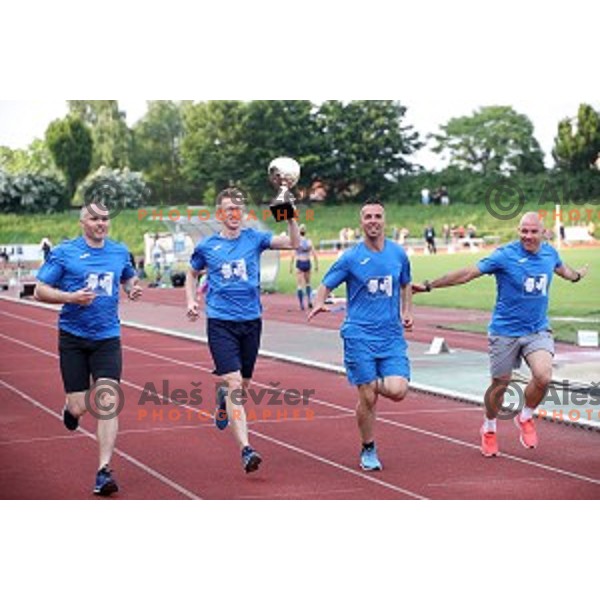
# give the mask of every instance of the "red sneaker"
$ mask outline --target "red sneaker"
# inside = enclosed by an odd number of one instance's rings
[[[524,422],[521,422],[519,413],[514,417],[514,422],[520,433],[520,443],[526,448],[534,449],[538,443],[538,438],[535,425],[533,419],[529,419]]]
[[[486,432],[482,426],[480,431],[481,435],[481,451],[484,457],[492,457],[497,455],[499,451],[497,437],[497,433],[492,431]]]

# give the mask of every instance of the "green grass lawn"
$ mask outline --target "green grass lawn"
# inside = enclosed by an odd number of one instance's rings
[[[389,236],[392,226],[407,227],[411,232],[411,237],[421,240],[424,226],[431,222],[440,234],[443,223],[467,225],[472,222],[477,228],[477,236],[498,235],[503,242],[513,239],[518,220],[501,221],[489,216],[484,206],[472,205],[431,206],[388,204],[385,209]],[[571,284],[556,277],[552,286],[550,309],[551,316],[600,317],[600,249],[567,249],[562,251],[563,259],[575,268],[587,263],[591,266],[588,276],[581,284]],[[79,235],[78,210],[70,213],[54,215],[0,215],[0,244],[27,243],[38,244],[43,237],[50,237],[54,243]],[[416,304],[445,307],[492,310],[495,296],[494,278],[483,277],[467,285],[436,291],[430,294],[420,294],[416,299]],[[314,214],[306,213],[306,207],[300,207],[301,220],[307,224],[309,236],[317,246],[320,240],[338,238],[340,229],[345,226],[358,227],[359,207],[355,205],[327,206],[314,204]],[[143,254],[143,233],[166,230],[165,224],[158,220],[139,219],[137,210],[129,210],[121,212],[112,222],[111,238],[127,243],[132,252],[138,256]],[[416,255],[411,259],[414,280],[433,279],[449,271],[474,263],[487,253],[440,254],[435,256]],[[284,259],[281,266],[278,284],[279,292],[294,294],[296,288],[295,275],[289,273],[289,259]],[[555,324],[558,329],[563,329],[572,338],[577,328],[599,329],[597,324]],[[313,275],[315,288],[333,260],[324,258],[321,262],[321,272]],[[589,207],[598,215],[598,207],[590,204],[578,207],[582,216]],[[276,225],[271,221],[266,224],[279,233],[285,229],[285,225]],[[162,208],[165,219],[169,208]],[[538,209],[534,204],[526,209]],[[185,215],[185,207],[179,208]]]
[[[550,297],[550,316],[573,317],[600,319],[600,249],[590,249],[578,248],[561,250],[561,256],[566,263],[576,268],[589,263],[590,270],[586,278],[575,285],[556,276],[553,280]],[[419,294],[415,296],[415,305],[491,311],[495,301],[495,281],[493,277],[484,276],[465,285],[437,290],[429,294]],[[471,265],[490,253],[481,252],[476,254],[465,253],[452,255],[440,254],[433,256],[414,255],[411,259],[413,279],[417,281],[436,278],[450,271]],[[557,340],[575,342],[577,329],[600,330],[599,323],[575,323],[552,321]],[[278,291],[293,294],[296,288],[295,276],[289,274],[289,259],[282,259],[278,283]],[[335,258],[324,258],[319,261],[320,267],[319,273],[313,273],[313,287],[316,288],[325,272],[332,263]],[[465,322],[456,327],[461,330],[485,332],[487,326]]]

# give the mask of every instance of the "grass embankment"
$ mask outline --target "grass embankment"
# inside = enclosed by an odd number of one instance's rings
[[[513,237],[519,218],[499,220],[491,216],[483,205],[451,205],[447,207],[431,206],[387,204],[386,209],[386,219],[389,236],[394,225],[400,228],[405,227],[410,231],[410,238],[422,240],[423,228],[430,223],[434,225],[439,239],[444,224],[466,226],[472,223],[477,229],[477,236],[499,236],[501,241],[507,241]],[[37,244],[44,237],[49,237],[55,244],[64,238],[76,237],[79,233],[78,211],[54,215],[0,215],[0,244],[30,243]],[[301,221],[307,224],[308,234],[317,246],[321,240],[338,239],[340,230],[344,227],[358,227],[359,206],[353,205],[320,205],[314,204],[310,214],[305,206],[300,206]],[[185,216],[188,207],[157,207],[146,209],[149,216],[155,211],[157,216],[162,209],[162,222],[158,216],[153,220],[148,217],[140,218],[137,210],[123,211],[112,220],[111,237],[127,244],[135,255],[143,255],[143,233],[166,230],[169,210],[178,210]],[[572,208],[576,210],[583,220],[587,220],[588,210],[595,215],[594,220],[600,225],[599,207],[591,204]],[[285,224],[276,224],[270,218],[265,224],[279,233],[285,229]],[[568,219],[568,207],[565,207],[565,225],[577,224]],[[531,204],[522,210],[535,210],[546,208]],[[262,207],[254,211],[262,220]],[[198,209],[190,209],[193,215],[198,214]]]

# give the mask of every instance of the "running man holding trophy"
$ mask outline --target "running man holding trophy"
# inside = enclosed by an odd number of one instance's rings
[[[262,325],[262,308],[260,300],[260,254],[267,249],[296,249],[300,243],[299,229],[295,217],[294,199],[290,190],[298,181],[301,167],[294,159],[281,157],[271,162],[268,171],[270,180],[279,192],[271,205],[271,212],[277,221],[288,221],[288,235],[274,237],[272,232],[265,232],[243,227],[245,199],[241,191],[235,188],[227,188],[218,194],[216,205],[222,224],[221,231],[201,241],[194,250],[186,280],[187,317],[194,322],[199,316],[197,298],[198,277],[201,271],[207,270],[208,288],[206,299],[207,332],[209,348],[215,364],[215,373],[223,380],[217,391],[216,427],[223,431],[230,422],[233,435],[241,451],[242,465],[246,473],[257,470],[263,458],[250,446],[244,402],[247,397],[245,391],[250,384],[259,349]]]

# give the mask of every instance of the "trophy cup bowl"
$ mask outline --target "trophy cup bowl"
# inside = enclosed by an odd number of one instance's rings
[[[286,157],[279,157],[271,161],[268,168],[268,175],[271,183],[277,191],[277,195],[270,204],[270,209],[273,216],[277,222],[285,221],[294,218],[295,210],[294,201],[295,199],[290,190],[298,181],[300,177],[300,166],[298,162],[292,158]]]

